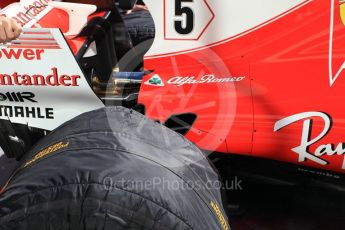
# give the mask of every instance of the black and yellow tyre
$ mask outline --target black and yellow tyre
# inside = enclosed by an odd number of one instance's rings
[[[20,166],[9,180],[0,195],[0,229],[29,229],[36,230],[45,229],[72,230],[85,229],[191,229],[204,230],[229,229],[226,216],[222,206],[218,175],[213,169],[201,151],[182,136],[151,120],[136,112],[120,107],[110,107],[86,113],[64,124],[39,142],[20,162]]]

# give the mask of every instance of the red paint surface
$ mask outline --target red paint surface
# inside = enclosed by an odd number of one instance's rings
[[[171,56],[146,60],[145,65],[146,69],[153,69],[162,79],[165,84],[173,76],[197,76],[202,72],[206,74],[214,73],[218,77],[225,77],[229,75],[222,68],[227,69],[232,76],[247,76],[244,81],[232,84],[226,83],[193,85],[175,86],[166,84],[163,88],[143,84],[141,89],[139,102],[147,106],[147,116],[163,122],[173,114],[192,112],[196,113],[198,117],[191,131],[187,134],[188,138],[203,149],[207,150],[248,155],[266,158],[334,171],[345,172],[341,168],[345,155],[321,156],[330,164],[323,166],[309,160],[302,162],[298,162],[298,155],[290,149],[300,146],[303,121],[299,121],[277,132],[272,131],[277,121],[291,115],[312,111],[320,111],[328,114],[332,117],[333,123],[332,129],[323,139],[312,145],[309,151],[313,152],[319,145],[332,143],[336,145],[340,142],[345,142],[345,111],[342,107],[345,95],[345,73],[341,74],[332,87],[330,87],[328,73],[330,21],[330,1],[315,0],[275,21],[234,40],[202,50],[184,54],[172,54]],[[335,1],[335,8],[333,54],[333,67],[335,73],[345,60],[345,26],[341,23],[338,1]],[[321,119],[313,118],[313,126],[311,137],[317,136],[325,125]],[[198,109],[199,105],[204,105],[213,102],[208,108]],[[212,57],[216,55],[219,59]],[[145,81],[151,77],[147,76]]]

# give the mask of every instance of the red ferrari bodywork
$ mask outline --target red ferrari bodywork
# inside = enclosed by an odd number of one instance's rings
[[[145,69],[154,71],[151,75],[145,76],[139,94],[139,103],[145,105],[147,116],[163,123],[174,115],[191,113],[196,115],[196,120],[185,136],[204,150],[264,158],[342,173],[345,169],[344,159],[345,149],[344,139],[345,127],[345,111],[341,106],[341,102],[344,98],[345,82],[344,69],[345,26],[341,19],[340,4],[338,0],[306,0],[269,20],[241,33],[215,43],[177,53],[166,53],[162,55],[147,55],[145,61]],[[66,32],[68,28],[68,17],[64,11],[58,9],[54,10],[42,18],[39,23],[42,27],[57,27]],[[67,37],[68,42],[75,55],[86,40],[82,37]],[[149,82],[153,76],[158,76],[162,83],[157,86]],[[211,22],[218,15],[212,12]],[[101,12],[91,16],[101,16],[106,12]],[[242,23],[237,21],[228,23]]]
[[[345,26],[341,20],[339,2],[335,1],[332,9],[332,1],[315,0],[306,2],[251,30],[239,35],[195,51],[181,54],[171,54],[165,57],[149,57],[145,62],[145,68],[154,70],[165,83],[165,87],[157,87],[143,83],[140,94],[140,103],[146,104],[148,116],[163,122],[174,114],[195,113],[197,118],[192,128],[186,136],[204,150],[232,153],[281,161],[340,172],[344,171],[344,145],[345,110],[340,106],[344,98],[345,82],[345,73],[341,68],[345,60],[344,50],[345,44],[344,36]],[[231,84],[222,82],[209,84],[167,84],[174,76],[193,76],[197,80],[206,75],[214,75],[220,78],[232,76],[245,76],[244,80]],[[277,131],[273,129],[279,120],[296,114],[301,114],[301,118]],[[317,116],[306,116],[302,118],[304,113],[313,111],[321,112],[330,118],[332,126],[328,128],[324,119]],[[330,85],[330,76],[335,76],[338,71],[342,71],[334,82]],[[291,149],[298,147],[298,154]],[[307,127],[307,120],[313,121]],[[313,157],[322,161],[317,163]],[[326,134],[320,133],[327,128]],[[234,21],[228,23],[242,23]]]

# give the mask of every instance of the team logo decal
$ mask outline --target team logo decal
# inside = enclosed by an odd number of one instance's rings
[[[184,77],[180,76],[174,77],[168,80],[168,84],[180,86],[187,84],[201,84],[220,83],[230,83],[239,82],[245,79],[245,77],[227,77],[219,78],[212,74],[208,74],[203,76],[199,79],[194,76],[188,76]]]
[[[343,23],[345,26],[345,0],[339,0],[340,8],[340,16]]]
[[[152,76],[149,80],[144,83],[144,84],[148,85],[157,86],[164,86],[164,84],[162,80],[158,74],[154,74],[156,75]]]
[[[329,54],[329,82],[331,87],[332,87],[338,78],[342,75],[345,68],[345,61],[340,64],[334,63],[334,56],[337,56],[332,52],[334,52],[333,48],[335,39],[334,40],[335,16],[335,11],[336,13],[335,6],[335,1],[337,0],[332,0],[331,3],[331,14],[330,23]],[[339,2],[339,6],[340,18],[343,24],[345,25],[345,1],[343,0],[338,0]]]
[[[321,165],[327,165],[330,163],[323,157],[328,156],[344,156],[345,152],[345,143],[332,143],[322,144],[318,146],[314,151],[311,151],[310,147],[315,144],[322,140],[331,130],[332,124],[332,118],[328,114],[321,112],[306,112],[304,113],[296,114],[283,119],[276,122],[274,129],[275,133],[283,128],[289,126],[294,123],[300,121],[304,121],[302,130],[301,135],[301,140],[298,146],[292,148],[291,150],[297,154],[298,154],[298,162],[304,162],[309,160]],[[324,123],[323,130],[315,137],[311,137],[312,128],[313,124],[313,118],[321,118]],[[345,156],[341,168],[345,171]]]
[[[59,29],[32,29],[24,28],[23,32],[19,38],[0,47],[0,120],[10,120],[11,123],[20,124],[24,124],[28,126],[46,130],[52,130],[67,121],[82,113],[96,109],[104,106],[100,100],[94,93],[90,87]],[[75,98],[75,94],[80,97]],[[74,98],[73,100],[68,100],[69,98]]]
[[[8,92],[4,93],[0,93],[0,102],[6,101],[15,102],[30,102],[37,103],[37,101],[33,98],[35,98],[35,94],[31,92]]]

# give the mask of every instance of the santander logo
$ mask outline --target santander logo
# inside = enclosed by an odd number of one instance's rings
[[[29,27],[33,26],[36,22],[48,13],[51,9],[51,7],[47,5],[51,0],[24,0],[26,1],[21,1],[21,3],[14,3],[8,6],[1,10],[0,14],[8,17],[12,17],[15,20],[23,27]]]

